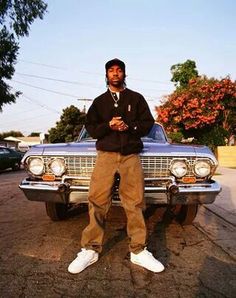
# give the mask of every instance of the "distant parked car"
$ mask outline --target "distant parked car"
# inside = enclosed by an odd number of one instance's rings
[[[4,170],[10,168],[13,170],[17,170],[20,169],[21,161],[22,158],[24,154],[13,149],[6,147],[1,146],[0,149],[0,170]]]
[[[183,224],[190,224],[196,216],[199,204],[208,204],[213,203],[217,195],[221,189],[220,185],[215,181],[212,178],[217,166],[217,161],[215,157],[208,147],[195,145],[193,146],[170,144],[167,139],[165,132],[162,126],[156,123],[147,136],[143,138],[144,148],[140,155],[144,173],[145,181],[145,196],[147,205],[165,205],[173,210],[173,214],[176,214],[176,218]],[[75,204],[88,203],[87,199],[91,174],[94,167],[96,156],[95,142],[84,129],[82,131],[78,142],[63,144],[53,144],[33,146],[25,155],[23,159],[25,168],[28,172],[28,177],[21,182],[20,187],[28,199],[34,201],[41,201],[45,202],[47,215],[53,220],[65,219],[68,210]],[[114,185],[111,190],[112,194],[112,203],[116,205],[120,205],[119,194],[119,172],[114,175]]]

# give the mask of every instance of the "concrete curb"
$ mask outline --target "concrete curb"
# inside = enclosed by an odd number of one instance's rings
[[[218,195],[214,203],[213,204],[205,205],[203,206],[207,209],[227,222],[231,224],[235,227],[236,225],[236,169],[222,167],[218,167],[216,172],[217,174],[212,178],[215,180],[221,185],[222,189],[221,193]]]

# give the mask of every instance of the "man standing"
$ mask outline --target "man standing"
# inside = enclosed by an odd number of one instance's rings
[[[69,265],[68,270],[71,273],[78,273],[84,270],[85,268],[98,260],[98,256],[102,249],[104,235],[105,221],[111,202],[112,187],[114,182],[114,175],[118,172],[120,176],[119,195],[127,217],[127,232],[130,239],[129,248],[131,262],[139,265],[154,272],[160,272],[164,270],[164,266],[157,260],[153,256],[146,248],[146,228],[142,210],[144,206],[144,179],[139,154],[143,147],[141,137],[146,135],[152,127],[154,120],[150,112],[148,105],[142,95],[126,88],[125,79],[126,75],[124,62],[118,59],[114,59],[107,62],[105,66],[108,90],[94,100],[87,114],[86,124],[86,128],[90,135],[97,140],[96,144],[97,156],[95,167],[91,178],[89,195],[88,197],[90,222],[83,232],[81,242],[82,249],[77,255],[76,259]]]

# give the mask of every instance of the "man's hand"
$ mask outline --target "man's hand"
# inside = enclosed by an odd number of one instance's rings
[[[109,123],[110,128],[113,130],[120,131],[124,131],[128,129],[128,125],[124,123],[124,120],[123,122],[122,117],[113,117],[111,121]]]

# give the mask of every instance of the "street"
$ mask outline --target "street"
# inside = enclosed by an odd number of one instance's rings
[[[80,248],[80,236],[88,221],[87,209],[83,206],[72,211],[67,221],[53,222],[46,215],[44,203],[28,201],[18,187],[20,180],[27,175],[23,170],[18,172],[6,171],[0,173],[0,220],[1,224],[0,237],[0,268],[1,272],[0,287],[0,297],[8,298],[15,297],[146,297],[188,297],[236,297],[236,273],[235,248],[229,240],[235,237],[235,226],[221,217],[202,206],[193,225],[185,226],[170,222],[168,215],[164,215],[165,207],[153,209],[146,213],[146,219],[148,230],[148,249],[165,265],[166,270],[159,274],[155,274],[135,265],[130,263],[128,249],[128,240],[125,229],[126,221],[123,209],[119,207],[112,207],[109,213],[107,221],[104,249],[98,262],[94,264],[78,275],[72,275],[67,272],[68,264],[73,260]]]

